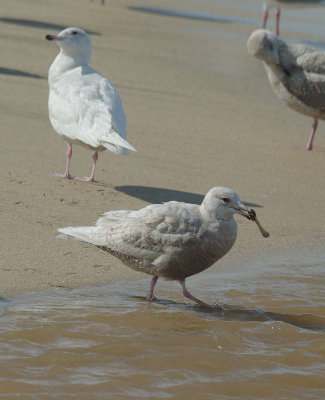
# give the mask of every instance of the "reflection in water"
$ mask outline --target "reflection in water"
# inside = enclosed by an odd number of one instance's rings
[[[278,398],[323,399],[324,349],[324,300],[323,283],[324,256],[295,255],[271,256],[268,261],[252,263],[232,272],[217,268],[188,279],[190,287],[194,294],[205,300],[218,299],[215,313],[185,301],[179,292],[177,282],[160,282],[155,293],[160,299],[149,305],[141,296],[147,287],[148,280],[115,283],[102,287],[70,290],[60,289],[26,295],[0,304],[0,381],[0,398],[10,399],[22,394],[24,399],[72,399],[76,398],[89,399],[111,398],[119,400],[155,398],[160,399],[228,399],[231,392],[231,399],[273,399]]]
[[[190,307],[197,312],[208,313],[220,320],[229,321],[240,321],[263,322],[283,322],[300,328],[325,332],[325,317],[313,315],[314,314],[289,314],[277,312],[269,312],[264,310],[244,309],[239,306],[224,304],[222,305],[214,304],[214,310],[208,310],[194,304],[188,304],[167,300],[155,299],[155,303],[162,304],[166,306],[171,305],[188,308]],[[140,300],[146,301],[146,297],[134,296],[129,296]]]

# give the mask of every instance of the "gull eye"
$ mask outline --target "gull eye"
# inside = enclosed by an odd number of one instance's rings
[[[74,35],[77,35],[79,33],[76,31],[72,31],[73,36]]]
[[[229,203],[230,201],[230,199],[228,198],[222,198],[222,201],[225,203]]]

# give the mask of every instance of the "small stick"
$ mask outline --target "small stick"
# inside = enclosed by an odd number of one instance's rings
[[[266,238],[270,236],[270,235],[262,226],[257,218],[255,211],[252,209],[250,209],[249,212],[249,216],[247,218],[251,220],[255,221],[262,235],[262,236]]]

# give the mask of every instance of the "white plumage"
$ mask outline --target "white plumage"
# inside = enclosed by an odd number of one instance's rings
[[[185,287],[185,279],[208,268],[229,251],[235,242],[237,234],[237,226],[233,215],[237,213],[246,217],[250,217],[251,210],[242,204],[237,194],[230,189],[219,187],[215,187],[208,192],[201,205],[190,204],[174,201],[162,204],[151,205],[137,211],[122,210],[107,212],[97,221],[96,226],[88,227],[68,227],[58,230],[62,235],[58,237],[71,238],[90,243],[106,251],[120,259],[131,268],[148,274],[153,275],[151,288],[146,300],[152,300],[155,283],[159,277],[180,281],[185,296],[206,307],[210,307],[205,303],[192,296]]]
[[[119,94],[111,83],[99,73],[88,65],[90,60],[92,47],[90,39],[86,32],[79,28],[71,27],[64,30],[57,35],[47,35],[45,39],[56,41],[60,47],[60,52],[52,64],[49,70],[49,117],[53,127],[68,143],[67,162],[65,175],[54,174],[64,178],[71,178],[69,171],[72,148],[72,144],[78,144],[94,150],[92,175],[87,180],[94,181],[94,172],[99,151],[107,149],[117,154],[128,154],[128,150],[136,150],[126,140],[126,119]]]

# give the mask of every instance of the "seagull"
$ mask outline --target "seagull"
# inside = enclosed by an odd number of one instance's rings
[[[233,215],[238,214],[256,222],[263,236],[269,235],[261,226],[254,211],[246,207],[240,200],[237,194],[232,189],[221,187],[214,187],[208,191],[201,205],[172,201],[166,203],[150,205],[137,211],[122,210],[106,212],[97,222],[95,226],[69,227],[58,229],[58,237],[68,239],[70,238],[92,244],[116,257],[132,269],[152,275],[150,290],[146,298],[150,302],[153,298],[154,288],[159,277],[179,281],[182,287],[184,296],[204,307],[209,309],[213,307],[193,296],[187,289],[185,285],[185,279],[210,267],[230,250],[235,242],[237,234],[237,225]]]
[[[68,143],[66,170],[64,174],[52,174],[59,178],[73,179],[69,171],[73,144],[81,145],[94,151],[91,176],[83,180],[94,182],[95,169],[99,151],[107,149],[117,154],[128,154],[128,150],[136,151],[134,147],[126,141],[126,119],[119,94],[112,84],[96,70],[88,66],[91,57],[92,45],[88,34],[82,29],[75,27],[70,27],[63,30],[57,35],[46,34],[46,40],[55,41],[61,50],[50,67],[48,79],[49,83],[49,117],[54,130],[65,139]]]
[[[261,29],[253,32],[249,38],[247,43],[248,53],[263,61],[267,74],[270,83],[277,96],[293,109],[314,119],[311,134],[306,146],[306,150],[312,150],[313,146],[313,142],[317,128],[319,119],[325,119],[325,52],[303,44],[288,44],[270,31]]]
[[[288,6],[303,7],[308,7],[313,5],[317,5],[317,3],[325,3],[325,1],[323,0],[264,0],[264,12],[263,16],[262,29],[265,29],[266,27],[267,22],[269,14],[269,9],[275,6],[276,6],[276,10],[275,14],[276,20],[276,35],[279,35],[279,29],[280,15],[281,11],[280,6],[284,6],[284,7]]]

